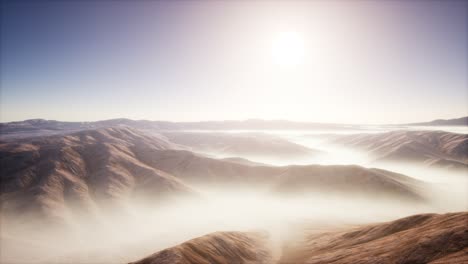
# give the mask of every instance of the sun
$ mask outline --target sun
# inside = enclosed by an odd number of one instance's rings
[[[305,45],[303,35],[298,32],[292,31],[286,31],[277,34],[273,40],[271,49],[273,61],[277,64],[281,66],[295,66],[300,64],[304,62]]]

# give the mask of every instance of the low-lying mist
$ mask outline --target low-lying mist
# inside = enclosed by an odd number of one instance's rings
[[[427,183],[428,188],[424,190],[425,202],[412,202],[405,200],[379,198],[356,194],[316,192],[304,194],[283,195],[263,190],[232,186],[228,189],[215,189],[211,187],[197,186],[201,197],[157,201],[149,199],[144,201],[126,201],[125,206],[116,210],[101,207],[96,217],[88,218],[79,214],[73,214],[61,223],[41,221],[40,216],[33,216],[16,222],[16,216],[1,214],[3,219],[1,232],[2,248],[0,262],[5,263],[123,263],[136,260],[158,251],[178,244],[193,238],[217,231],[266,231],[271,238],[273,250],[277,256],[281,255],[282,245],[301,236],[302,227],[323,229],[393,220],[406,216],[421,213],[440,213],[454,211],[463,211],[468,209],[468,178],[466,172],[432,168],[410,163],[377,163],[366,153],[326,143],[327,135],[317,135],[312,137],[294,133],[291,134],[275,134],[297,144],[322,151],[321,155],[313,155],[290,159],[256,156],[247,154],[240,157],[258,163],[277,166],[316,164],[330,165],[343,164],[352,164],[383,169],[403,174]],[[226,158],[231,156],[220,153],[203,153],[218,158]]]
[[[29,263],[122,263],[136,260],[147,255],[193,238],[217,231],[264,231],[269,234],[275,254],[280,255],[282,244],[300,234],[302,224],[312,228],[321,229],[391,220],[405,216],[419,213],[452,211],[458,208],[442,208],[436,205],[381,199],[371,199],[353,195],[342,196],[319,193],[287,197],[249,190],[211,190],[207,189],[202,192],[203,196],[199,198],[165,201],[127,202],[125,208],[118,211],[100,210],[98,217],[91,220],[79,216],[69,219],[62,225],[55,224],[48,226],[35,217],[22,222],[4,222],[2,226],[2,263],[18,262]]]

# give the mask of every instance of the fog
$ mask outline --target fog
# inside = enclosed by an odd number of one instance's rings
[[[275,254],[281,255],[281,246],[299,233],[302,225],[320,229],[337,226],[362,224],[390,220],[408,215],[435,210],[431,206],[387,200],[369,200],[358,197],[342,197],[316,193],[306,196],[285,198],[265,193],[250,192],[238,190],[225,191],[205,190],[202,199],[169,201],[163,205],[151,205],[147,203],[129,203],[125,210],[105,214],[101,212],[97,220],[93,220],[76,217],[68,220],[65,226],[48,226],[35,219],[30,219],[22,224],[14,222],[2,224],[2,263],[20,262],[25,263],[122,263],[136,260],[150,254],[193,238],[217,231],[263,231],[269,234]]]
[[[126,206],[116,211],[100,210],[96,218],[88,219],[76,214],[60,223],[46,224],[40,220],[39,216],[17,221],[15,217],[2,215],[3,219],[1,231],[2,241],[1,263],[123,263],[137,260],[155,252],[178,244],[193,238],[217,231],[263,231],[269,234],[273,251],[277,257],[281,256],[282,246],[300,236],[302,228],[332,229],[338,227],[359,225],[392,220],[417,213],[438,213],[468,210],[468,179],[466,171],[453,171],[431,168],[413,164],[391,163],[374,163],[368,154],[326,143],[330,134],[305,135],[297,132],[287,133],[283,132],[275,134],[295,143],[321,151],[325,154],[290,160],[246,155],[241,157],[257,162],[279,166],[294,164],[356,164],[367,167],[375,167],[401,173],[428,183],[428,187],[424,194],[428,198],[426,203],[411,202],[393,199],[382,199],[348,194],[312,193],[305,195],[283,196],[262,190],[249,190],[236,187],[225,189],[199,188],[200,198],[159,201],[126,201]],[[204,153],[219,158],[227,157],[214,153]]]

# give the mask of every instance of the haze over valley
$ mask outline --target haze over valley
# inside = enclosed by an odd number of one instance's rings
[[[191,239],[204,254],[186,252],[184,244],[177,246],[177,253],[157,254],[139,263],[212,263],[211,254],[223,256],[215,263],[232,263],[239,261],[258,263],[288,263],[290,258],[299,263],[309,263],[302,240],[307,232],[343,232],[362,226],[416,214],[465,211],[468,206],[467,152],[468,135],[438,130],[389,129],[384,126],[369,132],[348,126],[345,134],[339,124],[321,134],[321,126],[306,130],[251,129],[239,130],[205,130],[156,128],[147,125],[149,121],[137,121],[120,119],[76,125],[64,122],[37,120],[2,124],[2,142],[0,146],[2,170],[2,220],[3,262],[41,262],[60,263],[67,261],[87,263],[112,262],[130,262]],[[213,243],[214,249],[205,248],[211,236],[221,244]],[[25,136],[24,131],[34,131],[33,135]]]
[[[272,0],[252,1],[49,1],[25,0],[0,2],[0,264],[448,264],[467,264],[468,258],[468,2],[455,0],[417,1]]]

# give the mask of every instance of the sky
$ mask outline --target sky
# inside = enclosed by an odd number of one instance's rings
[[[0,122],[39,118],[69,121],[88,121],[118,118],[182,121],[261,119],[284,119],[298,121],[371,124],[415,122],[468,116],[467,50],[468,46],[468,3],[463,1],[189,1],[25,1],[2,1]]]

